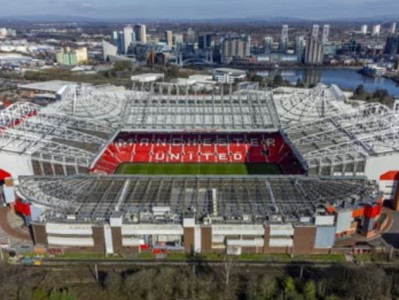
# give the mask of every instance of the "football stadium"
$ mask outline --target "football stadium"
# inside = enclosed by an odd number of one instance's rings
[[[389,199],[378,186],[381,175],[392,170],[392,163],[399,159],[399,117],[389,108],[380,104],[352,105],[337,86],[319,85],[312,89],[279,88],[275,90],[239,89],[226,94],[220,89],[194,91],[183,85],[152,84],[131,90],[113,86],[92,86],[66,85],[58,92],[62,99],[44,108],[30,103],[17,103],[1,111],[0,155],[2,162],[5,200],[24,216],[27,224],[31,225],[35,244],[53,248],[89,249],[109,253],[151,251],[162,248],[169,251],[247,253],[305,253],[330,251],[336,240],[356,232],[369,236],[383,227],[382,201]]]

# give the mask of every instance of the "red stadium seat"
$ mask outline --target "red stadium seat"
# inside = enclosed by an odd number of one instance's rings
[[[124,162],[151,163],[274,163],[279,164],[284,173],[295,174],[303,172],[296,158],[282,136],[278,133],[267,133],[269,134],[255,133],[242,134],[236,133],[232,134],[214,133],[193,134],[187,133],[160,134],[142,133],[121,133],[117,138],[115,142],[110,144],[96,164],[92,171],[113,173],[119,164]]]

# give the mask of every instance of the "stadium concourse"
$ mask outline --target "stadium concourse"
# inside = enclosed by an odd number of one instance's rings
[[[374,180],[392,168],[392,162],[399,158],[399,118],[391,109],[379,104],[369,104],[353,107],[337,86],[319,85],[312,89],[278,89],[273,91],[244,88],[225,94],[218,88],[200,91],[177,85],[161,83],[148,85],[131,91],[121,87],[69,85],[62,88],[62,99],[43,108],[29,103],[17,103],[0,112],[0,155],[2,166],[16,180],[18,197],[16,208],[32,226],[36,243],[60,247],[87,247],[112,253],[132,246],[135,250],[170,243],[187,251],[270,252],[303,251],[327,251],[333,246],[335,238],[359,231],[367,236],[384,225],[381,210],[383,199]],[[113,175],[117,170],[130,169],[129,164],[139,167],[136,176]],[[6,203],[16,202],[9,181],[4,190]],[[192,168],[188,176],[175,176],[179,167]],[[156,179],[161,169],[170,169],[168,177]],[[152,176],[139,175],[146,166],[151,166]],[[282,175],[273,178],[259,175],[275,174],[277,169]],[[176,203],[183,203],[182,211],[176,210]],[[210,173],[213,169],[232,171]],[[209,174],[225,174],[221,178]]]

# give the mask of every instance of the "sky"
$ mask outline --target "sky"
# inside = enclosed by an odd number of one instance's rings
[[[30,15],[55,15],[88,17],[104,19],[131,18],[193,19],[222,18],[256,18],[279,17],[289,17],[313,19],[356,18],[390,15],[399,15],[399,0],[0,0],[0,17]]]

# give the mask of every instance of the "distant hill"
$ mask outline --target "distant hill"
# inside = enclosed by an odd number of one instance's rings
[[[260,17],[226,18],[205,18],[201,19],[185,18],[133,18],[111,18],[97,17],[99,18],[76,16],[50,15],[21,15],[17,16],[6,16],[0,17],[0,23],[14,22],[31,23],[83,23],[131,23],[135,22],[160,23],[177,23],[211,23],[215,24],[238,23],[266,23],[264,24],[301,23],[328,22],[335,23],[348,22],[352,23],[371,22],[379,22],[384,23],[396,20],[399,20],[399,15],[389,15],[365,17],[343,18],[329,18],[311,19],[291,17]]]

